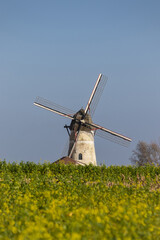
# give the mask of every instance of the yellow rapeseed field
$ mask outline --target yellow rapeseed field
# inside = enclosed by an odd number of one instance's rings
[[[118,240],[122,239],[126,240],[133,239],[156,240],[160,239],[160,168],[152,166],[140,167],[124,166],[120,167],[116,166],[112,166],[108,167],[104,166],[95,167],[91,166],[66,166],[47,163],[43,164],[25,163],[7,163],[1,160],[0,168],[0,239],[8,240],[12,239],[23,240],[39,239],[46,240],[55,239],[96,240],[111,239]]]

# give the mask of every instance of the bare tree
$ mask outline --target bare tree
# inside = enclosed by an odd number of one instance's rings
[[[158,165],[160,165],[160,146],[154,142],[150,143],[152,144],[147,144],[146,142],[140,141],[139,142],[137,145],[135,150],[134,150],[130,159],[133,164],[137,164],[139,166],[143,166],[147,164]]]

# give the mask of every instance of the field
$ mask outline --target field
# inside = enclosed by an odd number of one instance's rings
[[[95,167],[91,166],[84,166],[60,165],[45,163],[46,164],[23,163],[7,163],[1,160],[0,168],[0,239],[24,239],[29,240],[34,239],[77,239],[89,240],[117,239],[153,239],[157,240],[160,239],[160,168],[152,166],[140,167],[124,166],[120,167],[116,166],[112,166],[108,167],[104,166]]]

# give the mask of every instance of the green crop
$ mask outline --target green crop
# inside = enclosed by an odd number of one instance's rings
[[[80,239],[84,240],[121,239],[145,239],[160,239],[160,168],[152,166],[139,167],[127,166],[112,166],[108,167],[104,166],[78,166],[44,163],[46,164],[24,163],[7,163],[1,160],[0,165],[0,239],[10,240],[11,239],[25,240],[38,239],[46,240],[55,239]]]

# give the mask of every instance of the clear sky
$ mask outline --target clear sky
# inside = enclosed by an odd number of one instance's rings
[[[126,148],[98,137],[94,138],[98,163],[104,163],[108,165],[129,165],[132,151],[140,139],[149,143],[153,141],[160,142],[160,18],[160,0],[127,0],[83,1],[19,0],[0,0],[0,158],[9,161],[32,161],[37,162],[46,160],[53,162],[62,156],[68,138],[67,133],[63,126],[70,123],[67,119],[33,105],[36,96],[38,95],[76,111],[85,106],[99,73],[108,76],[108,81],[94,116],[93,121],[98,124],[132,138],[132,143]]]

